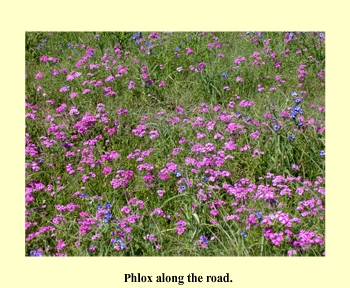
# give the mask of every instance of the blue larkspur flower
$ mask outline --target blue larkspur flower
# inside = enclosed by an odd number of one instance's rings
[[[135,33],[132,35],[132,39],[136,42],[134,43],[139,44],[139,38],[142,38],[142,32],[137,32],[139,33]]]
[[[110,212],[106,212],[108,213],[105,213],[104,220],[105,223],[108,223],[110,219],[111,221],[112,218],[112,214]]]
[[[120,246],[121,250],[127,249],[126,248],[126,246],[124,242],[119,238],[120,239],[115,240],[115,238],[113,242],[112,242],[114,245],[118,243]]]
[[[200,241],[201,240],[206,244],[208,244],[207,238],[203,235],[201,235],[200,237]]]
[[[31,250],[30,252],[30,256],[35,257],[42,257],[42,253],[41,249],[37,249],[39,250]]]
[[[259,220],[262,216],[262,212],[258,211],[260,212],[256,212],[256,215]]]
[[[241,234],[241,236],[246,237],[247,237],[247,235],[245,231],[242,231]]]
[[[180,171],[176,169],[174,172],[177,178],[181,177],[182,175]]]
[[[302,108],[298,106],[294,106],[292,109],[292,113],[295,114],[302,114],[303,110]]]

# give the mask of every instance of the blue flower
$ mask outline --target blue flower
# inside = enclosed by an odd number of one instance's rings
[[[276,124],[274,126],[273,124],[273,129],[276,131],[281,127]]]
[[[121,246],[120,246],[122,250],[126,249],[126,246],[124,242],[120,239],[118,239],[117,242],[119,242]]]
[[[303,110],[302,108],[298,106],[294,106],[292,109],[292,114],[302,114]]]
[[[294,35],[293,31],[292,33],[291,31],[289,34],[289,39],[291,39]]]
[[[323,150],[320,151],[320,156],[325,156],[325,151]]]
[[[262,212],[258,211],[260,212],[256,212],[256,216],[258,217],[259,220],[262,216]]]
[[[323,33],[319,33],[319,37],[322,38],[324,37],[324,34]]]
[[[177,45],[175,49],[176,51],[180,51],[180,49]]]
[[[207,238],[203,235],[201,235],[200,237],[200,241],[201,240],[206,244],[208,244]]]
[[[100,204],[97,205],[97,210],[101,210],[102,209],[102,205]]]
[[[245,231],[242,231],[241,234],[243,237],[247,237],[247,235]]]
[[[192,36],[188,36],[188,39],[191,40],[192,40]]]
[[[176,169],[174,172],[177,178],[181,177],[182,175],[180,171]]]
[[[35,257],[42,257],[42,253],[41,249],[37,249],[39,250],[33,250],[35,251],[31,250],[30,252],[30,256]]]
[[[303,99],[301,98],[297,98],[293,101],[296,103],[300,103]]]
[[[222,73],[222,75],[221,76],[225,78],[228,78],[228,74],[226,73]]]
[[[105,223],[108,223],[111,218],[112,220],[112,214],[110,212],[106,212],[108,213],[105,213],[104,220]]]
[[[37,49],[39,49],[40,51],[41,47],[41,46],[40,43],[37,47]]]
[[[69,43],[67,45],[69,49],[71,47],[71,43]]]
[[[237,117],[240,117],[241,116],[241,112],[237,112]]]
[[[246,118],[246,121],[250,121],[251,120],[250,116],[246,116],[245,120]]]
[[[139,38],[143,37],[142,36],[142,32],[139,32],[134,34],[133,33],[132,38],[135,42],[137,45],[139,42]]]
[[[112,205],[111,203],[107,202],[106,203],[106,209],[111,209]]]
[[[120,245],[121,250],[127,249],[126,248],[126,246],[124,242],[119,238],[118,240],[113,239],[115,240],[112,242],[113,245],[117,243],[121,244]]]
[[[42,42],[45,43],[47,42],[47,39],[43,39]]]
[[[291,92],[291,96],[294,97],[298,96],[298,93],[296,92]]]
[[[205,182],[207,182],[209,179],[209,177],[204,177],[203,180]]]
[[[303,124],[300,120],[297,124],[299,127],[303,126]]]
[[[186,190],[186,186],[184,184],[180,186],[181,191],[182,190]]]
[[[290,135],[289,137],[290,141],[292,141],[296,138],[295,137],[294,135]]]

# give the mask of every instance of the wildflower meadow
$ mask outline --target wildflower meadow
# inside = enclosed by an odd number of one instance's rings
[[[316,31],[290,32],[134,32],[25,32],[25,256],[217,256],[325,256],[325,33]]]

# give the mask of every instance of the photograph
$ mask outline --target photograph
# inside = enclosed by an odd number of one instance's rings
[[[25,257],[104,257],[108,256],[195,257],[322,257],[326,256],[325,207],[325,157],[326,31],[162,31],[24,31],[25,44],[25,207]],[[223,270],[221,275],[211,275],[208,282],[228,282],[233,276]],[[135,270],[125,274],[126,278],[147,282],[147,276]],[[184,278],[159,273],[163,282],[181,282]]]

